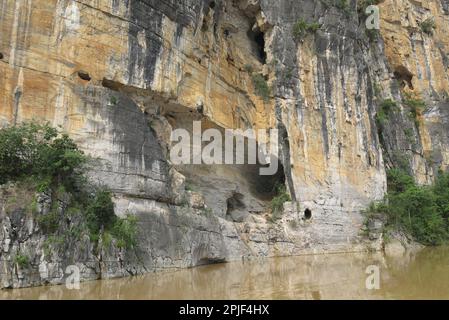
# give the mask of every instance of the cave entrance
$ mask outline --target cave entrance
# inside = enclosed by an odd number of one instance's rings
[[[233,211],[241,209],[245,209],[246,207],[243,201],[244,199],[244,195],[236,192],[228,199],[227,200],[227,214],[231,214]]]
[[[397,79],[401,84],[402,89],[406,86],[407,86],[412,90],[414,90],[413,83],[412,85],[413,75],[406,67],[402,66],[398,66],[395,68],[394,75],[395,79]]]
[[[306,220],[310,220],[312,217],[312,212],[308,207],[304,212],[304,219]]]
[[[251,28],[247,33],[250,40],[252,41],[253,47],[254,52],[256,53],[258,58],[262,64],[266,64],[267,56],[265,49],[265,34],[257,27],[255,28]]]
[[[243,222],[246,215],[246,206],[244,202],[244,195],[240,193],[236,192],[235,191],[231,197],[227,199],[227,209],[226,214],[227,218],[235,222]]]
[[[78,74],[77,72],[79,78],[85,81],[89,81],[91,80],[91,76],[86,71],[80,70],[79,72],[78,70]]]
[[[277,162],[278,169],[275,175],[260,175],[259,172],[260,165],[254,166],[252,176],[247,177],[254,189],[252,190],[254,195],[256,195],[262,200],[270,201],[278,195],[279,187],[286,186],[286,178],[284,170],[284,167],[279,159],[277,159],[278,163]],[[265,165],[261,167],[266,167]]]

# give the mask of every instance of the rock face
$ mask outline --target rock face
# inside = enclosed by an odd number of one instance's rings
[[[334,5],[332,1],[206,0],[164,1],[142,0],[44,0],[0,0],[0,127],[31,120],[46,121],[67,131],[86,153],[101,159],[101,163],[90,171],[91,180],[104,184],[115,193],[116,214],[132,213],[139,217],[139,252],[128,258],[119,258],[116,250],[111,255],[112,264],[94,268],[85,279],[117,276],[261,256],[289,255],[314,252],[363,250],[367,246],[379,246],[364,239],[360,232],[363,222],[360,212],[371,201],[381,199],[386,191],[386,167],[405,162],[421,184],[431,182],[437,168],[446,168],[449,162],[449,78],[448,2],[444,0],[402,1],[385,0],[380,3],[381,31],[374,40],[366,30],[363,10],[355,10],[356,1],[348,1],[347,7]],[[228,165],[173,165],[169,158],[171,129],[182,128],[192,131],[193,120],[201,121],[203,128],[264,129],[277,128],[280,134],[280,173],[269,179],[258,176],[258,166]],[[3,206],[1,216],[2,274],[8,274],[4,287],[16,287],[46,283],[41,277],[21,281],[12,259],[19,247],[41,248],[42,235],[28,216],[11,225],[11,214]],[[285,182],[292,199],[281,219],[272,223],[266,219],[276,182]],[[411,120],[404,96],[411,93],[425,102],[427,108]],[[375,120],[385,99],[397,100],[398,109],[384,123]],[[292,32],[295,22],[302,20],[321,24],[318,30],[295,37]],[[267,81],[269,93],[263,98],[253,78],[259,74]],[[436,25],[433,36],[422,31],[419,23],[433,17]],[[32,256],[32,267],[37,268],[45,253],[27,249]],[[62,257],[54,269],[61,273],[70,262]],[[22,239],[11,234],[14,227],[31,236]],[[88,261],[99,257],[86,252]]]

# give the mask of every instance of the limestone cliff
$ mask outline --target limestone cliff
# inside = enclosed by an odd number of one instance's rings
[[[91,180],[106,185],[115,193],[116,214],[132,213],[139,217],[140,251],[127,260],[112,253],[113,263],[94,267],[87,278],[119,276],[167,268],[177,268],[250,257],[300,254],[314,252],[362,250],[368,246],[378,247],[379,242],[369,243],[361,234],[363,219],[360,213],[371,201],[381,199],[386,191],[386,167],[405,161],[420,182],[429,183],[438,167],[446,168],[449,162],[448,110],[449,106],[449,39],[449,4],[447,0],[379,0],[381,23],[380,35],[366,32],[363,1],[219,0],[0,0],[0,126],[32,120],[47,121],[66,130],[85,152],[101,159],[101,164],[91,170]],[[168,159],[170,130],[182,127],[191,130],[193,120],[201,121],[204,128],[278,128],[281,135],[280,173],[271,179],[260,177],[253,166],[225,165],[173,165]],[[48,282],[38,277],[31,282],[21,281],[11,259],[16,251],[28,246],[34,270],[51,267],[59,275],[70,259],[62,258],[49,266],[39,240],[28,242],[40,233],[31,218],[13,219],[3,206],[0,216],[1,268],[5,288]],[[273,186],[285,182],[292,199],[281,219],[272,223],[268,218]],[[398,101],[399,110],[381,124],[376,117],[385,99]],[[412,120],[404,100],[408,93],[423,100],[427,106]],[[293,36],[294,25],[301,20],[320,25],[315,32],[307,32],[300,38]],[[269,85],[269,95],[262,98],[254,84],[254,75],[261,75]],[[420,26],[431,17],[435,22],[434,32],[425,33]],[[16,228],[31,236],[17,237]],[[304,209],[313,214],[311,219],[304,219]],[[87,255],[89,261],[98,257]]]

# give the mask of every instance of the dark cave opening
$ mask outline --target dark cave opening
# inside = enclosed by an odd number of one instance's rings
[[[267,56],[265,49],[265,42],[264,33],[258,28],[254,29],[250,29],[247,33],[249,38],[253,43],[254,50],[258,57],[261,63],[266,64]]]
[[[271,201],[277,195],[279,186],[286,186],[286,178],[284,170],[284,167],[279,159],[276,159],[278,168],[277,172],[273,175],[260,175],[259,170],[262,167],[269,167],[260,165],[254,167],[255,171],[253,175],[250,182],[254,189],[253,193],[263,200]]]
[[[256,35],[255,40],[257,44],[258,51],[259,57],[262,61],[263,64],[266,64],[267,55],[265,51],[265,44],[264,33],[260,32],[259,31]]]
[[[84,71],[78,71],[78,74],[79,78],[83,79],[81,80],[90,81],[91,79],[90,74]]]
[[[0,52],[0,59],[1,61],[4,57],[3,53]]]
[[[401,83],[401,87],[403,88],[407,85],[411,90],[415,90],[414,89],[412,82],[413,78],[414,75],[405,67],[403,66],[399,66],[395,69],[394,73],[394,77]]]
[[[102,81],[102,86],[111,90],[115,91],[119,91],[120,89],[123,85],[114,81],[110,80],[104,78]]]
[[[304,212],[304,219],[306,220],[310,220],[312,217],[312,212],[308,207]]]
[[[234,211],[238,210],[242,210],[246,208],[246,206],[244,202],[244,195],[240,193],[236,192],[235,191],[231,197],[227,199],[227,215],[231,215]]]

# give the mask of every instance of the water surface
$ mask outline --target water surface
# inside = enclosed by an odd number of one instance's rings
[[[373,254],[339,254],[276,258],[260,261],[238,262],[205,266],[172,272],[154,273],[144,276],[129,278],[97,281],[82,283],[80,290],[68,290],[64,286],[42,287],[26,289],[0,291],[0,299],[449,299],[449,246],[438,248],[427,248],[417,253],[391,257],[387,257],[379,253]],[[370,290],[366,289],[366,268],[371,265],[378,266],[380,271],[380,290]]]

